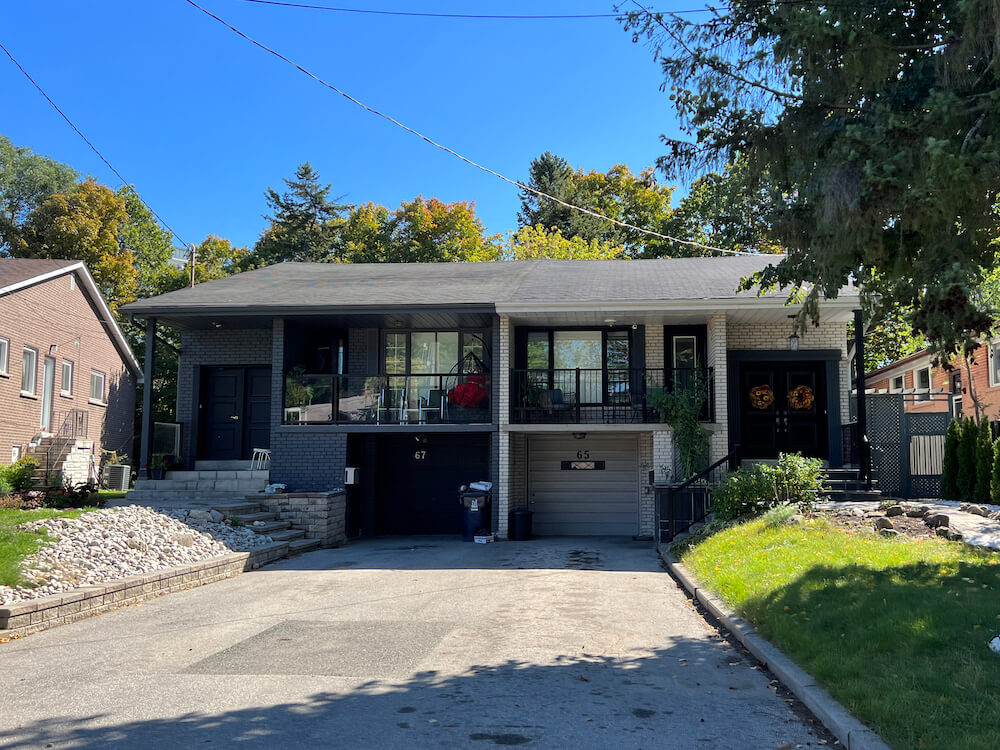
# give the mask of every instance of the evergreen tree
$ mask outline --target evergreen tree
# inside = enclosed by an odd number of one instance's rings
[[[988,503],[990,499],[990,478],[993,460],[993,450],[991,429],[988,419],[983,419],[980,423],[978,430],[977,461],[977,474],[974,497],[976,503]]]
[[[946,435],[942,464],[941,485],[941,498],[948,500],[957,500],[959,496],[958,483],[959,450],[961,431],[961,422],[957,420],[951,420]],[[1000,482],[996,485],[1000,489]]]
[[[994,444],[993,449],[993,453],[991,479],[991,483],[990,502],[994,504],[1000,503],[1000,438]]]
[[[977,425],[970,419],[963,419],[958,451],[957,492],[957,500],[968,502],[974,498],[977,475],[977,460],[978,454],[979,432]]]
[[[285,179],[287,190],[281,194],[269,187],[265,198],[274,215],[266,217],[271,221],[254,247],[251,263],[258,267],[285,261],[328,262],[338,259],[338,243],[345,221],[344,214],[349,206],[338,204],[329,198],[330,186],[320,184],[320,174],[307,161],[298,167],[294,179]]]

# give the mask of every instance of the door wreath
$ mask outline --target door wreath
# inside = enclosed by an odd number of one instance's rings
[[[774,402],[774,394],[772,388],[768,385],[759,385],[750,388],[750,401],[753,408],[763,410],[769,408]]]
[[[788,394],[789,407],[793,410],[808,410],[812,408],[815,400],[815,395],[813,390],[809,386],[803,385],[799,385],[791,390]]]

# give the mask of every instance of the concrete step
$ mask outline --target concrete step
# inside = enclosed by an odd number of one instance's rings
[[[868,487],[866,482],[859,480],[826,480],[823,485],[829,489],[834,491],[867,490]],[[873,490],[878,488],[878,482],[874,480],[871,484]]]
[[[286,541],[290,542],[305,538],[305,531],[297,529],[290,528],[283,531],[276,531],[268,534],[274,541]]]
[[[320,548],[320,541],[316,539],[301,539],[289,542],[289,555],[298,554],[318,549]]]
[[[229,503],[219,503],[212,506],[212,508],[222,513],[228,518],[236,514],[251,514],[261,512],[261,507],[258,503],[252,502],[242,502],[236,501]]]
[[[242,501],[242,497],[239,493],[230,491],[180,490],[131,490],[126,497],[127,501],[145,504],[155,503],[160,500],[173,502],[186,500],[208,502],[214,504]]]
[[[228,517],[248,525],[252,524],[255,521],[276,521],[278,517],[276,513],[270,512],[256,511],[247,513],[237,513],[229,515]]]
[[[838,502],[843,501],[879,501],[883,499],[882,493],[877,490],[868,491],[862,490],[850,490],[848,491],[835,491],[826,493],[826,499],[832,501]]]
[[[291,528],[291,521],[266,521],[263,523],[258,525],[248,524],[246,526],[258,534],[267,535],[274,531],[279,531]]]

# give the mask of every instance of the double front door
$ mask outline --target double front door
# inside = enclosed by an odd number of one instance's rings
[[[268,448],[270,432],[270,389],[271,369],[266,367],[207,367],[202,370],[201,386],[199,458],[207,460],[223,460],[250,459],[254,448]]]
[[[740,424],[739,437],[741,457],[766,459],[777,458],[779,453],[799,452],[803,455],[826,459],[829,455],[826,372],[824,362],[781,363],[751,362],[741,364],[739,383]]]

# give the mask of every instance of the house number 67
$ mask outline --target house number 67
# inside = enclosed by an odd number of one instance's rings
[[[417,450],[414,454],[415,460],[425,460],[427,451],[425,450]]]

